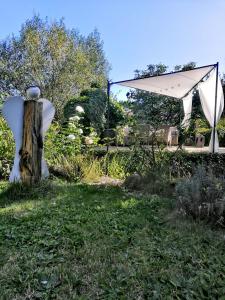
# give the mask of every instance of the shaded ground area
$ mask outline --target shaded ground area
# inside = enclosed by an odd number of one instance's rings
[[[18,197],[13,189],[8,190],[8,184],[1,183],[0,209],[0,299],[217,299],[225,294],[225,243],[223,233],[211,231],[206,225],[199,225],[186,221],[180,221],[170,215],[173,204],[173,200],[152,196],[139,198],[130,194],[126,194],[118,187],[110,187],[79,185],[60,182],[54,182],[43,193],[38,190],[29,194],[17,189]]]

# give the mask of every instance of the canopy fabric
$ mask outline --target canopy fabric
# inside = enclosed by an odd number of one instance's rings
[[[216,67],[214,65],[208,65],[210,66],[201,67],[186,71],[181,71],[153,76],[146,78],[139,78],[131,80],[121,81],[111,83],[113,84],[117,84],[128,87],[143,90],[150,92],[164,95],[169,96],[180,99],[187,95],[211,70]]]
[[[192,93],[189,93],[187,96],[182,99],[183,101],[184,117],[182,122],[182,126],[187,129],[189,127],[190,123],[192,108],[192,100],[193,96]]]
[[[200,99],[204,114],[209,123],[213,130],[212,130],[210,143],[209,147],[209,151],[212,152],[213,148],[213,140],[214,130],[215,130],[215,140],[214,151],[218,153],[219,145],[217,132],[214,128],[215,101],[212,100],[215,99],[216,87],[216,78],[217,74],[216,70],[213,70],[210,75],[210,76],[206,81],[199,83],[198,87]],[[218,75],[217,86],[217,94],[216,109],[216,113],[215,126],[219,122],[222,112],[224,108],[224,98],[222,86],[220,79]]]
[[[218,152],[219,146],[218,137],[215,126],[219,122],[224,106],[224,96],[221,81],[218,75],[218,63],[211,65],[205,66],[186,71],[181,71],[153,76],[146,78],[140,78],[115,82],[110,83],[113,84],[117,84],[128,87],[143,90],[154,93],[164,95],[183,100],[184,118],[182,124],[185,128],[189,127],[192,108],[192,93],[194,88],[198,88],[200,98],[203,111],[212,129],[211,138],[209,148],[209,152]],[[217,102],[215,112],[215,98]],[[213,138],[215,134],[215,140],[213,146]],[[217,91],[217,100],[216,97],[216,89]],[[216,88],[216,82],[218,83]]]

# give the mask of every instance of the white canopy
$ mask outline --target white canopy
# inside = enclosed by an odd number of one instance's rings
[[[212,129],[211,138],[209,148],[210,153],[214,150],[214,151],[218,152],[219,148],[219,142],[217,133],[216,128],[214,128],[218,123],[222,114],[224,107],[224,99],[223,90],[222,86],[221,81],[218,76],[216,70],[213,70],[210,74],[209,78],[205,81],[200,83],[198,87],[200,98],[201,103],[205,116],[209,123]],[[216,82],[217,84],[217,94],[215,88]],[[213,139],[214,133],[215,135],[215,140]],[[216,98],[216,102],[212,100]],[[216,111],[215,108],[215,103],[216,105]],[[213,144],[214,141],[214,145]]]
[[[129,80],[114,82],[111,84],[117,84],[146,91],[164,95],[169,96],[180,99],[186,95],[216,66],[214,65],[209,65],[207,66],[201,67],[186,71],[181,71],[170,73],[163,74],[146,78],[140,78]]]
[[[224,106],[224,98],[222,86],[218,74],[218,63],[211,65],[205,66],[186,71],[173,72],[145,78],[140,78],[110,83],[113,84],[117,84],[150,92],[164,95],[183,100],[184,114],[183,126],[187,128],[189,125],[189,121],[191,116],[192,104],[192,90],[197,87],[198,88],[203,111],[212,129],[211,139],[209,147],[209,151],[218,152],[219,147],[218,138],[216,130],[216,126],[220,119]]]

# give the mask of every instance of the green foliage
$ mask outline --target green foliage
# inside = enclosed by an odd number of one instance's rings
[[[8,190],[9,185],[1,183],[0,206],[1,223],[0,230],[0,283],[1,287],[0,298],[7,299],[98,299],[222,299],[224,294],[225,267],[224,262],[224,241],[222,235],[204,226],[166,217],[170,211],[171,203],[168,199],[156,196],[142,197],[124,193],[119,188],[77,185],[54,181],[51,185],[50,193],[42,194],[31,200],[33,191],[27,192],[25,197],[18,196],[17,200],[9,205],[8,200],[3,194]]]
[[[203,166],[198,166],[193,176],[182,181],[177,184],[176,189],[177,199],[178,199],[177,203],[179,211],[183,214],[192,216],[196,219],[203,219],[224,226],[225,208],[225,185],[224,178],[219,178],[214,175],[211,171],[207,171]]]
[[[62,125],[58,124],[60,123],[55,123],[51,125],[49,130],[47,133],[44,146],[45,146],[45,155],[48,160],[52,160],[50,159],[59,156],[57,155],[63,154],[66,156],[71,155],[75,155],[81,152],[82,146],[83,130],[80,125],[76,122],[69,122]]]
[[[14,155],[15,149],[15,145],[11,131],[8,127],[5,121],[1,116],[0,118],[0,179],[5,178],[9,175],[11,166],[12,166],[12,162]]]
[[[107,95],[103,90],[98,87],[93,86],[92,88],[84,90],[81,92],[80,96],[71,99],[66,105],[64,109],[64,113],[65,119],[67,119],[74,114],[75,108],[78,105],[82,105],[86,113],[82,121],[83,127],[93,127],[100,135],[106,127],[107,111]],[[115,98],[110,98],[109,113],[110,114],[109,121],[109,127],[112,129],[116,128],[118,125],[122,125],[126,123],[127,119],[125,115],[125,111],[122,103],[118,102]]]
[[[138,69],[134,71],[135,73],[135,78],[144,78],[155,75],[159,75],[164,73],[168,70],[168,66],[160,63],[155,65],[153,64],[147,65],[147,69],[143,70],[138,70]]]
[[[47,19],[43,20],[38,16],[35,16],[31,19],[26,21],[22,26],[19,36],[12,36],[0,42],[0,92],[7,95],[18,94],[24,95],[24,92],[27,86],[36,84],[40,86],[43,96],[51,100],[55,105],[58,119],[63,113],[63,108],[67,101],[76,95],[82,90],[90,87],[92,83],[98,83],[101,87],[105,86],[107,74],[109,67],[103,51],[103,45],[99,34],[96,30],[86,37],[79,34],[78,31],[67,29],[63,21],[49,23]]]
[[[205,144],[208,145],[210,141],[211,133],[211,129],[209,125],[209,124],[205,118],[200,118],[202,119],[197,119],[195,122],[195,130],[196,134],[202,134],[205,138]]]
[[[132,109],[136,118],[137,122],[141,124],[145,123],[146,124],[150,124],[153,128],[153,129],[157,130],[163,125],[171,125],[175,126],[179,124],[180,120],[181,111],[180,102],[171,99],[171,97],[163,96],[150,93],[143,91],[135,91],[137,92],[130,93],[129,97],[130,101],[132,98]]]
[[[108,166],[107,171],[109,176],[113,178],[123,179],[128,175],[127,172],[127,160],[125,156],[115,155],[110,157],[110,155],[108,155],[108,158],[106,155],[106,164],[108,159]]]
[[[75,155],[65,156],[61,154],[53,158],[50,163],[50,170],[52,174],[58,177],[65,179],[69,181],[76,181],[91,182],[98,180],[103,174],[103,167],[101,161],[89,154],[84,155],[80,154]]]
[[[110,175],[110,176],[121,179],[126,177],[135,172],[141,173],[141,174],[145,171],[143,170],[149,169],[149,159],[144,155],[142,151],[140,151],[134,150],[136,151],[124,150],[126,151],[121,151],[109,152],[105,159],[108,165],[108,171]]]
[[[189,135],[191,132],[195,135],[196,134],[202,134],[205,138],[205,145],[208,145],[210,141],[211,133],[212,130],[208,122],[204,116],[202,115],[204,114],[196,114],[194,115],[198,118],[194,119],[192,119],[191,124],[192,127],[190,133],[189,131]],[[225,118],[223,117],[222,117],[216,126],[218,135],[219,141],[221,147],[224,147],[225,143],[224,139],[225,131]],[[193,140],[194,138],[194,136],[193,135]]]
[[[154,194],[163,195],[167,197],[171,197],[173,195],[174,189],[171,180],[169,171],[167,167],[167,166],[160,165],[150,169],[146,171],[142,181],[141,184],[141,188],[145,193],[150,194]]]
[[[225,154],[211,153],[190,153],[183,151],[170,152],[163,150],[152,152],[144,147],[138,147],[138,148],[131,150],[126,149],[117,151],[110,151],[106,160],[110,164],[112,160],[112,169],[115,164],[115,171],[109,171],[113,174],[118,174],[117,170],[121,170],[119,175],[115,175],[119,178],[122,178],[125,173],[125,177],[135,173],[141,174],[143,178],[146,176],[146,178],[155,177],[157,181],[162,182],[173,183],[182,178],[191,176],[198,165],[203,165],[212,170],[216,176],[223,176],[225,168]],[[100,149],[95,152],[96,157],[104,157],[106,154],[105,150]],[[160,186],[159,189],[163,189]]]
[[[174,67],[174,71],[186,71],[194,69],[196,67],[196,63],[194,62],[190,62],[184,65],[177,65]]]
[[[98,88],[93,88],[82,91],[82,92],[79,97],[76,97],[70,100],[67,104],[64,109],[64,115],[66,119],[67,119],[73,115],[76,107],[78,105],[82,105],[85,111],[85,115],[82,121],[84,127],[93,127],[98,133],[99,134],[103,131],[105,124],[106,120],[105,116],[107,104],[107,98],[106,94],[102,89]]]
[[[156,160],[158,165],[167,167],[171,179],[177,179],[185,177],[191,176],[198,165],[203,165],[209,169],[213,170],[214,174],[221,177],[224,173],[225,165],[225,154],[211,153],[190,153],[183,151],[170,152],[166,151],[162,151],[159,156],[157,154]]]
[[[154,158],[151,151],[147,151],[144,147],[143,149],[140,148],[134,152],[130,151],[131,152],[127,151],[117,155],[125,156],[127,161],[126,170],[126,174],[131,174],[137,172],[143,175],[147,174],[151,170],[158,170],[160,174],[166,173],[171,181],[181,178],[193,175],[195,168],[199,165],[203,165],[212,170],[216,176],[221,176],[224,174],[225,166],[225,154],[211,153],[189,153],[181,150],[174,152],[165,151],[161,151],[155,152]]]
[[[75,180],[75,181],[79,180],[90,181],[91,179],[97,179],[102,173],[99,162],[91,154],[93,147],[97,145],[99,139],[93,128],[83,128],[80,122],[79,116],[69,117],[69,121],[61,125],[56,123],[52,125],[46,137],[45,148],[47,161],[49,165],[51,173],[59,177],[61,177],[71,181]],[[84,135],[84,131],[89,132],[89,135]]]
[[[170,166],[170,162],[166,152],[159,148],[158,151],[143,147],[141,145],[134,148],[133,151],[127,152],[126,157],[126,162],[123,166],[124,173],[126,174],[126,179],[123,185],[130,190],[140,190],[145,193],[150,194],[157,194],[170,196],[173,191],[173,189],[171,185],[172,181],[171,171]]]
[[[217,125],[217,130],[219,134],[219,136],[223,138],[225,134],[225,118],[221,118]]]
[[[221,148],[222,147],[224,147],[225,145],[225,138],[224,140],[225,134],[225,119],[223,116],[223,119],[222,117],[218,123],[216,129],[217,127],[218,136]]]
[[[128,119],[126,116],[124,107],[122,102],[117,101],[117,99],[110,98],[109,109],[109,128],[114,129],[118,126],[125,125],[127,122],[128,124]]]
[[[0,157],[3,158],[8,159],[12,159],[15,146],[14,148],[13,136],[11,132],[11,131],[7,125],[6,121],[1,117],[0,118],[0,141],[1,139],[0,146]]]

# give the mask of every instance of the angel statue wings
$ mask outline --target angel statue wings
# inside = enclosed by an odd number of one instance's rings
[[[45,135],[53,119],[55,113],[55,109],[53,105],[49,100],[41,98],[39,100],[40,94],[40,88],[33,86],[26,89],[26,99],[20,96],[9,97],[5,100],[2,111],[4,117],[13,133],[16,146],[13,168],[12,168],[9,179],[10,182],[20,182],[33,183],[49,176],[47,165],[44,159],[43,144]]]

